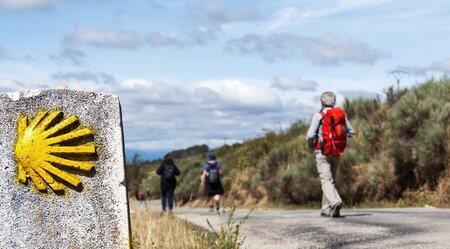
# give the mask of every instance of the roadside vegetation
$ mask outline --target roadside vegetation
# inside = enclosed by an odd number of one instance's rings
[[[194,225],[185,220],[178,218],[171,213],[159,213],[151,209],[146,202],[139,202],[132,199],[130,203],[131,211],[131,219],[133,248],[158,248],[183,249],[187,248],[198,249],[236,249],[241,248],[244,242],[245,238],[240,236],[240,227],[246,222],[252,211],[249,211],[245,217],[239,219],[235,217],[235,205],[229,204],[226,208],[226,214],[219,212],[211,215],[218,215],[221,222],[219,230],[215,229],[211,224],[207,218],[206,221],[210,228],[209,231]],[[248,164],[248,151],[240,162],[239,166],[242,171]],[[235,193],[231,192],[228,196],[229,199],[234,199]],[[242,183],[239,177],[235,184]]]
[[[131,214],[132,236],[133,248],[138,249],[204,249],[211,248],[215,241],[215,235],[184,220],[176,217],[177,216],[164,213],[160,213],[150,209],[143,203],[132,201],[130,206],[132,211]]]
[[[341,161],[337,178],[337,186],[347,207],[379,205],[394,206],[418,206],[429,205],[441,207],[450,207],[450,173],[449,160],[450,138],[450,81],[447,77],[440,80],[430,80],[409,89],[386,89],[384,100],[376,99],[359,99],[345,100],[343,107],[357,133],[350,141]],[[265,131],[259,136],[242,144],[226,145],[215,149],[215,154],[225,170],[223,182],[229,196],[233,192],[232,205],[266,208],[269,207],[317,207],[321,200],[321,190],[313,155],[307,148],[305,135],[309,124],[299,121],[283,132]],[[203,145],[176,152],[182,157],[175,160],[182,173],[178,180],[176,199],[179,205],[199,205],[203,204],[200,188],[200,176],[208,148]],[[159,178],[154,172],[160,161],[143,161],[136,156],[127,166],[127,172],[130,194],[139,189],[149,193],[151,198],[159,198]],[[240,167],[239,159],[247,156],[248,160],[246,168]]]

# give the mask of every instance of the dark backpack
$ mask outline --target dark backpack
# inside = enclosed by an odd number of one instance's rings
[[[322,136],[320,139],[320,148],[323,155],[330,156],[341,156],[343,153],[346,146],[347,137],[346,126],[345,113],[341,108],[337,107],[338,108],[332,108],[327,110],[325,114],[321,112],[319,113],[323,116],[322,123]]]
[[[207,176],[209,183],[215,183],[219,182],[219,170],[217,166],[217,163],[213,163],[215,164],[209,164],[209,167],[207,171]]]
[[[175,177],[175,166],[171,164],[166,164],[168,163],[164,164],[163,178],[164,177],[166,179],[171,179]]]

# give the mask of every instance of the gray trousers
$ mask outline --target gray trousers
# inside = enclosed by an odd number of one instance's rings
[[[322,202],[322,212],[329,213],[332,206],[339,202],[343,202],[339,194],[336,189],[335,184],[335,179],[340,157],[325,156],[319,151],[315,151],[316,159],[316,163],[321,183],[323,193]]]

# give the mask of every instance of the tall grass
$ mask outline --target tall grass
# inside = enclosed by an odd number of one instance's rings
[[[145,206],[143,203],[131,202],[131,208],[133,211],[131,214],[131,221],[133,244],[133,248],[142,249],[198,249],[202,249],[213,248],[215,237],[209,232],[173,215],[165,213],[158,213]]]
[[[208,219],[207,222],[210,227],[212,231],[217,237],[213,243],[213,249],[237,249],[242,247],[245,239],[245,237],[241,237],[240,231],[241,227],[246,221],[252,212],[250,210],[245,217],[239,220],[235,220],[235,212],[236,210],[234,206],[229,208],[227,216],[220,216],[222,224],[219,231],[216,231],[209,221]]]

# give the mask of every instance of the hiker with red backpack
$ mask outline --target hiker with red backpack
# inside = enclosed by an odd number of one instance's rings
[[[210,212],[214,212],[214,204],[215,202],[215,208],[218,213],[220,209],[220,202],[221,198],[224,194],[224,190],[221,181],[221,176],[223,175],[223,171],[222,167],[219,162],[216,161],[215,155],[211,154],[208,157],[208,161],[204,164],[203,169],[201,180],[201,188],[205,190],[205,193],[209,199],[213,198],[214,202],[213,204],[210,205]],[[208,200],[209,203],[212,200]]]
[[[180,175],[180,171],[174,162],[171,155],[169,154],[164,156],[163,161],[156,171],[157,175],[161,175],[161,180],[160,185],[161,193],[162,209],[165,213],[167,204],[171,213],[173,209],[173,198],[175,189],[177,185],[176,177],[174,176]]]
[[[342,207],[342,200],[336,189],[335,182],[336,174],[340,158],[342,155],[346,146],[347,138],[353,136],[355,132],[345,115],[344,111],[339,107],[334,107],[336,101],[336,97],[334,93],[328,91],[323,93],[320,97],[322,108],[319,112],[314,114],[307,134],[307,138],[308,146],[315,151],[316,163],[323,192],[321,216],[330,217],[340,217],[340,210]]]

